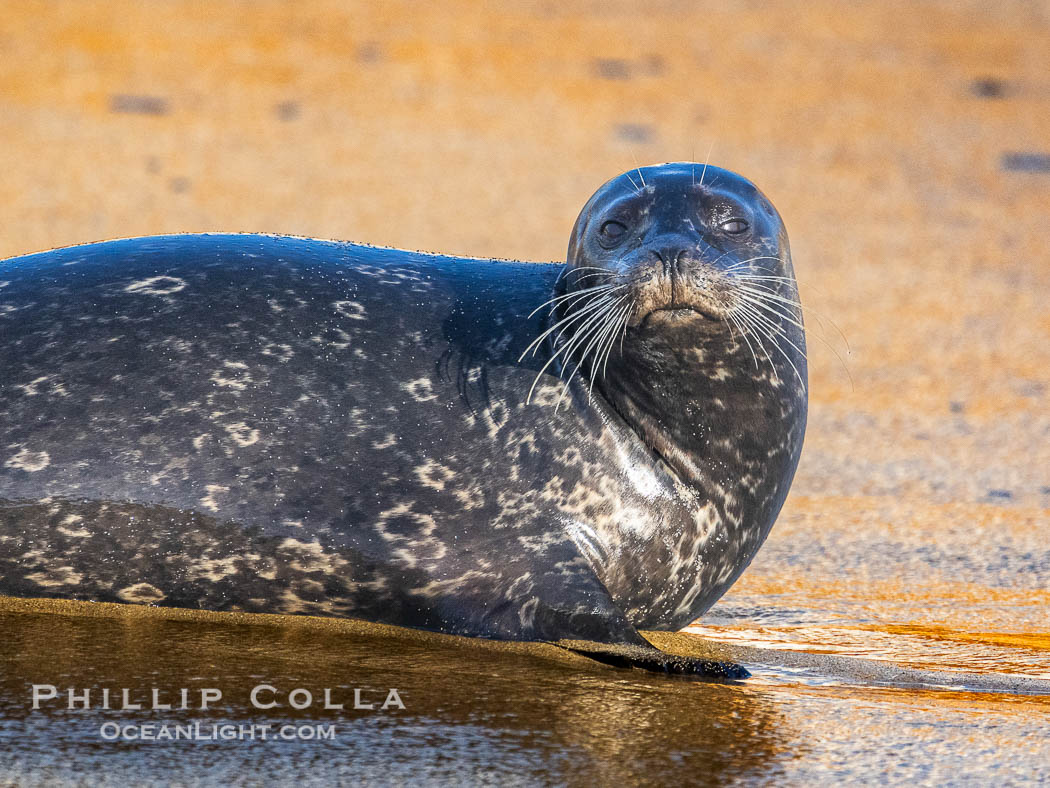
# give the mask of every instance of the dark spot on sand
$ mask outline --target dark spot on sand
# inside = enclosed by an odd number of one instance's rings
[[[1002,489],[991,489],[986,493],[986,498],[990,500],[1009,500],[1013,498],[1013,494],[1010,490]]]
[[[665,62],[663,57],[659,55],[651,54],[646,56],[643,62],[645,72],[651,76],[660,76],[665,71]]]
[[[152,174],[156,174],[160,172],[161,168],[161,162],[159,158],[155,156],[149,156],[146,160],[146,171]]]
[[[1011,152],[1002,154],[1001,163],[1002,169],[1009,171],[1023,172],[1050,173],[1050,154],[1031,152]]]
[[[190,186],[190,180],[185,177],[174,177],[169,182],[169,187],[172,192],[177,193],[183,193],[189,190]]]
[[[1038,381],[1024,380],[1016,384],[1015,389],[1020,396],[1035,398],[1042,398],[1046,392],[1046,386]]]
[[[275,105],[274,110],[277,117],[282,121],[291,121],[297,119],[300,114],[300,105],[295,101],[284,101]]]
[[[627,60],[612,58],[595,59],[592,63],[592,68],[596,76],[602,79],[613,80],[629,80],[631,77],[631,67]]]
[[[1050,485],[1046,485],[1048,486],[1042,486],[1040,489],[1040,493],[1046,495],[1050,495]]]
[[[959,401],[953,401],[949,403],[950,412],[958,414],[964,412],[965,408],[964,403]]]
[[[154,115],[165,115],[168,111],[168,103],[166,99],[155,96],[128,94],[118,94],[111,97],[110,104],[110,111],[118,113],[124,113]]]
[[[616,126],[616,135],[619,139],[630,142],[641,143],[647,143],[653,141],[655,135],[651,126],[640,124],[633,124],[629,123]]]
[[[355,56],[358,61],[364,63],[372,63],[380,61],[383,55],[382,50],[379,44],[375,42],[366,42],[357,48]]]
[[[980,77],[972,81],[970,87],[972,94],[980,98],[993,99],[1004,98],[1009,91],[1007,85],[1004,81],[994,77]]]

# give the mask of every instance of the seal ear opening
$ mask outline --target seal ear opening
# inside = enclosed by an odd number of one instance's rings
[[[751,674],[743,666],[733,662],[668,653],[651,646],[642,646],[626,644],[606,644],[589,641],[561,640],[553,644],[604,664],[621,668],[636,668],[652,672],[726,682],[748,679]]]

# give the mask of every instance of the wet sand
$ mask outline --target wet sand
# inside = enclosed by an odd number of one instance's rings
[[[875,660],[889,666],[1016,680],[1050,681],[1050,246],[1046,240],[1050,205],[1050,12],[1035,4],[901,3],[867,6],[724,3],[701,11],[686,3],[530,3],[508,10],[485,4],[185,3],[6,2],[0,6],[0,257],[103,238],[207,230],[284,232],[462,254],[534,260],[560,260],[576,213],[597,184],[636,163],[705,158],[753,178],[778,206],[788,226],[809,327],[812,415],[794,490],[768,543],[734,589],[694,629],[705,637],[735,644]],[[988,782],[1049,778],[1045,702],[1030,695],[880,686],[829,671],[753,660],[751,682],[722,687],[614,671],[556,654],[430,643],[394,647],[373,635],[283,624],[52,616],[3,608],[1,736],[8,752],[0,779],[117,773],[143,780],[176,768],[203,780],[250,781],[266,757],[275,777],[309,780],[357,771],[377,782],[402,779],[547,782],[728,780]],[[40,680],[148,687],[157,674],[184,681],[341,683],[403,681],[417,700],[398,716],[364,717],[338,745],[298,742],[271,749],[226,743],[161,746],[104,744],[93,732],[102,716],[27,712],[23,691]],[[227,715],[251,718],[252,710],[231,705]]]
[[[0,740],[5,744],[0,780],[45,784],[256,784],[297,782],[320,785],[349,780],[358,784],[629,785],[810,783],[838,778],[854,783],[1007,781],[1043,775],[1050,751],[1044,730],[1050,704],[1046,681],[1031,695],[1018,694],[1018,686],[972,688],[940,684],[934,674],[880,672],[856,657],[833,663],[718,645],[728,657],[745,657],[755,676],[729,685],[610,668],[548,644],[499,643],[333,619],[203,612],[102,604],[0,599]],[[649,633],[660,646],[681,653],[711,656],[711,645],[686,635]],[[196,724],[190,740],[125,740],[107,726],[132,724],[132,737]],[[281,740],[275,734],[286,727],[332,730],[325,740]],[[258,726],[252,738],[223,740],[215,726]],[[58,696],[32,709],[33,685],[53,685]],[[201,711],[200,692],[207,687],[220,689],[223,697]],[[309,690],[312,703],[301,710],[290,707],[293,690]],[[381,708],[392,686],[406,708]],[[262,686],[259,702],[279,704],[263,711],[251,704],[252,689]],[[122,690],[142,709],[123,710]],[[355,709],[355,688],[373,709]],[[172,710],[152,710],[153,703],[174,705]],[[178,708],[186,688],[189,708]],[[81,708],[86,687],[91,708]]]

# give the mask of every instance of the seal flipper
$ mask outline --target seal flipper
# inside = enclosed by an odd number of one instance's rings
[[[447,624],[446,631],[504,639],[548,642],[608,665],[638,668],[654,672],[724,680],[745,679],[750,675],[742,666],[718,659],[667,653],[653,646],[634,626],[573,542],[562,540],[544,545],[541,551],[524,553],[504,563],[504,572],[497,576],[474,577],[470,590],[461,587],[459,595],[445,594],[435,607]]]
[[[523,627],[528,620],[528,626],[518,637],[543,640],[611,666],[641,669],[659,673],[686,675],[717,680],[740,680],[751,676],[743,666],[713,657],[687,656],[665,652],[654,646],[639,632],[610,593],[578,546],[574,543],[561,543],[557,549],[573,556],[562,561],[547,560],[546,565],[558,567],[559,573],[548,572],[544,583],[534,587],[536,596],[520,608],[519,619]]]
[[[731,662],[685,656],[665,652],[650,645],[620,644],[609,644],[586,641],[560,640],[553,644],[603,663],[618,667],[637,668],[654,672],[721,680],[742,680],[750,677],[750,673],[741,665]]]

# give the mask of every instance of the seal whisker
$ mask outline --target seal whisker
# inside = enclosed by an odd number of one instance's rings
[[[600,364],[604,348],[609,338],[614,338],[618,327],[618,318],[612,313],[618,307],[614,304],[607,313],[607,320],[595,340],[591,340],[594,347],[594,356],[591,366],[591,371],[588,389],[588,401],[590,401],[593,390],[593,386],[598,374],[598,365]],[[581,356],[581,365],[590,349],[590,345]],[[627,299],[623,296],[618,303]]]
[[[722,259],[732,253],[731,250],[727,250],[717,257],[711,264],[712,266],[716,266]],[[724,272],[728,272],[734,269],[735,265],[724,270]]]
[[[791,299],[776,292],[766,290],[762,292],[763,296],[786,304],[804,311],[808,314],[810,314],[820,323],[823,331],[823,320],[829,322],[839,335],[845,346],[847,353],[851,353],[851,350],[848,339],[842,330],[835,321],[815,308],[811,306],[801,304],[797,299]],[[749,290],[755,287],[764,287],[761,283],[749,286],[742,286],[741,289]]]
[[[735,274],[733,278],[744,279],[765,280],[789,283],[797,288],[797,280],[792,277],[766,274],[749,273],[745,274]],[[807,288],[823,296],[827,295],[823,289],[815,285],[807,284]],[[762,266],[758,266],[757,270],[769,270]]]
[[[621,316],[628,305],[623,305],[619,310],[609,321],[607,328],[595,353],[595,357],[591,367],[591,373],[590,388],[592,389],[595,381],[599,375],[604,376],[609,352],[614,344],[619,328]]]
[[[732,326],[724,315],[721,318],[730,333],[730,338],[735,341],[735,332]]]
[[[636,306],[636,302],[632,301],[630,308],[626,317],[624,320],[623,327],[620,339],[620,351],[622,354],[623,348],[623,342],[626,336],[628,324]]]
[[[566,345],[555,353],[555,357],[564,351],[565,355],[562,360],[562,368],[559,372],[559,378],[567,370],[573,354],[584,342],[589,341],[581,354],[580,360],[576,362],[575,366],[565,379],[565,386],[556,405],[556,412],[569,388],[573,376],[578,372],[583,361],[600,332],[603,325],[602,320],[607,317],[607,311],[592,315],[588,321],[577,329],[579,333],[572,338]],[[628,296],[620,296],[616,303],[626,298]]]
[[[724,271],[733,271],[748,265],[753,262],[760,260],[772,260],[780,263],[780,257],[764,255],[753,257],[742,261],[738,261]],[[764,268],[760,268],[760,270],[769,270]]]
[[[801,304],[797,299],[793,299],[767,289],[759,290],[753,289],[764,287],[761,283],[748,286],[741,286],[740,289],[783,304],[803,311],[811,315],[820,323],[823,331],[823,321],[830,323],[844,343],[847,353],[851,352],[848,338],[834,320],[813,307]]]
[[[742,337],[749,348],[753,358],[756,370],[759,368],[757,357],[745,330],[736,319],[731,312],[727,316],[729,321],[730,319],[737,327]]]
[[[714,144],[714,140],[712,140],[707,153],[704,164],[699,185],[702,186],[705,178],[711,153],[713,149]]]
[[[642,186],[644,189],[647,185],[645,181],[644,176],[638,164],[637,157],[632,149],[632,159],[636,166],[636,171],[638,174],[641,181]]]
[[[599,337],[612,310],[628,296],[624,295],[619,297],[612,303],[603,304],[603,309],[595,313],[586,323],[578,328],[578,334],[569,341],[569,348],[563,360],[567,366],[575,350],[583,345],[583,342],[590,340],[582,352],[579,360],[570,374],[569,378],[579,370],[582,363],[594,343]]]
[[[603,295],[583,307],[579,310],[569,314],[559,320],[545,330],[528,345],[525,350],[519,358],[519,363],[531,350],[534,356],[540,343],[552,333],[559,330],[559,338],[566,327],[576,321],[587,316],[587,314],[600,307],[602,299],[607,297]]]
[[[604,377],[606,373],[608,359],[611,354],[612,349],[616,343],[616,337],[621,331],[621,326],[625,328],[628,317],[630,312],[633,308],[633,302],[622,306],[614,322],[614,329],[610,334],[606,346],[601,374]],[[621,336],[621,354],[622,352],[622,334]]]
[[[772,360],[762,341],[764,334],[749,315],[745,311],[739,310],[736,315],[742,324],[752,329],[752,334],[762,353],[766,358],[774,378],[778,383],[781,381],[780,377]]]
[[[597,271],[610,273],[608,269],[597,266],[578,266],[571,269],[570,273],[577,273],[581,271]]]
[[[590,374],[588,384],[588,403],[591,401],[593,393],[593,387],[596,376],[596,368],[600,354],[602,345],[605,337],[613,326],[613,321],[607,316],[603,324],[593,332],[594,336],[584,349],[573,373],[580,373],[582,377],[581,367],[589,354],[594,350],[594,357],[590,367]]]
[[[562,330],[551,342],[556,343],[570,323],[574,322],[582,317],[587,319],[576,328],[578,332],[561,347],[556,350],[538,372],[529,391],[526,402],[530,402],[536,386],[547,368],[562,354],[567,353],[562,362],[563,368],[559,373],[559,378],[564,370],[564,365],[576,346],[587,334],[596,317],[600,317],[605,304],[602,300],[610,296],[602,296],[596,304],[592,302],[584,307],[578,312],[560,321],[535,340],[530,347],[534,344],[538,348],[540,342],[555,329],[562,325]],[[521,359],[528,352],[527,348]]]
[[[760,284],[752,284],[748,285],[738,285],[737,290],[741,292],[745,292],[769,301],[777,303],[793,309],[812,311],[808,307],[804,307],[797,298],[790,298],[768,288],[768,286]]]
[[[587,303],[574,314],[587,314],[596,315],[601,313],[616,297],[611,293],[607,293],[596,297]],[[563,325],[562,329],[555,338],[555,341],[563,335],[565,330],[572,321],[566,322],[564,319],[555,325]],[[584,324],[582,324],[573,330],[580,330]]]
[[[772,332],[776,337],[782,337],[798,351],[803,357],[808,359],[806,353],[799,348],[787,337],[784,328],[773,320],[772,318],[758,311],[759,306],[753,301],[747,300],[747,306],[741,305],[741,309],[750,310],[751,314],[765,326],[768,332]],[[786,317],[775,311],[774,314],[783,319]]]
[[[608,271],[601,271],[597,272],[585,274],[579,277],[577,277],[576,282],[578,282],[586,278],[602,276],[614,277],[616,275],[612,272]]]
[[[801,309],[802,305],[797,302],[792,302],[787,299],[779,298],[770,293],[754,291],[752,288],[738,288],[738,297],[780,318],[801,329],[806,330],[801,320],[801,316],[796,313],[790,313],[783,311],[789,307]],[[836,351],[825,338],[817,336],[834,352]],[[774,299],[770,304],[770,299]]]
[[[740,297],[756,305],[789,322],[799,328],[805,330],[804,326],[800,321],[796,320],[791,316],[778,311],[775,305],[764,303],[761,299],[741,294]],[[851,388],[855,390],[855,382],[847,364],[838,351],[827,338],[819,334],[814,335],[827,346],[830,351],[834,354],[846,373],[851,383]],[[808,359],[807,354],[796,347],[803,356]],[[801,307],[797,302],[794,306]]]
[[[737,293],[745,294],[751,297],[786,310],[785,314],[789,314],[798,321],[802,321],[802,305],[796,300],[784,297],[771,291],[757,289],[753,286],[739,286],[736,290]]]
[[[786,282],[794,284],[795,280],[788,277],[783,277],[767,275],[741,274],[738,274],[733,277],[736,279],[748,281],[754,280],[757,281],[769,281]]]
[[[541,342],[552,333],[561,329],[556,339],[560,337],[567,327],[578,320],[601,308],[608,298],[612,298],[611,294],[601,294],[588,303],[558,321],[548,328],[532,341],[519,358],[519,363],[531,350],[534,356]]]
[[[760,352],[764,354],[772,366],[772,362],[765,347],[764,339],[772,341],[769,331],[763,327],[761,323],[755,319],[756,313],[754,309],[743,303],[739,302],[734,307],[733,312],[742,324],[751,329],[751,335],[755,340],[759,347]],[[774,365],[773,370],[775,376],[777,373]]]
[[[735,283],[737,287],[744,288],[744,287],[753,289],[757,292],[761,292],[771,295],[780,297],[794,302],[799,303],[797,298],[792,298],[788,296],[782,295],[781,291],[783,286],[779,283],[770,283],[748,279],[740,279]]]
[[[793,315],[780,311],[783,307],[777,303],[771,304],[752,292],[741,292],[743,289],[737,291],[737,297],[751,304],[753,304],[769,312],[799,328],[804,330],[804,326],[802,322]]]
[[[742,315],[737,315],[742,323],[750,329],[752,337],[758,346],[760,353],[767,359],[767,363],[772,374],[772,378],[777,384],[781,384],[781,378],[771,357],[762,340],[763,335],[760,329],[751,321]]]
[[[570,274],[578,272],[582,270],[607,270],[602,268],[594,266],[575,266],[565,265],[559,274],[554,283],[555,286],[565,277]]]
[[[533,310],[533,314],[544,306],[578,296],[584,296],[590,293],[596,293],[601,290],[614,286],[611,282],[604,282],[599,284],[589,285],[581,289],[569,291],[553,297],[542,304],[537,309]]]
[[[555,296],[541,304],[530,313],[530,318],[538,312],[544,307],[550,304],[555,304],[561,301],[577,297],[582,297],[589,293],[594,293],[612,287],[611,283],[603,283],[601,284],[592,286],[579,290],[572,291]]]
[[[802,328],[801,324],[788,315],[773,310],[771,306],[759,303],[756,299],[746,294],[737,294],[741,301],[736,306],[742,311],[747,311],[754,315],[768,330],[773,332],[778,336],[783,336],[786,340],[787,334],[783,327],[770,316],[758,310],[762,309],[770,311],[779,318],[794,326]],[[806,354],[793,343],[792,345],[804,358]]]
[[[759,313],[752,307],[740,307],[749,315],[757,325],[763,327],[766,335],[775,349],[788,361],[804,390],[806,385],[796,365],[780,345],[778,337],[788,342],[803,358],[807,358],[805,353],[787,336],[783,328]]]
[[[624,288],[620,286],[613,286],[610,282],[596,287],[592,290],[588,288],[588,292],[578,291],[559,299],[560,303],[555,303],[550,306],[548,316],[553,315],[557,309],[563,309],[574,308],[581,303],[585,306],[596,300]]]
[[[596,294],[600,291],[607,290],[611,290],[614,286],[610,283],[605,283],[595,286],[557,296],[541,304],[528,315],[527,319],[531,319],[534,315],[545,307],[552,304],[556,305],[560,302],[574,298],[583,298],[590,294]]]

